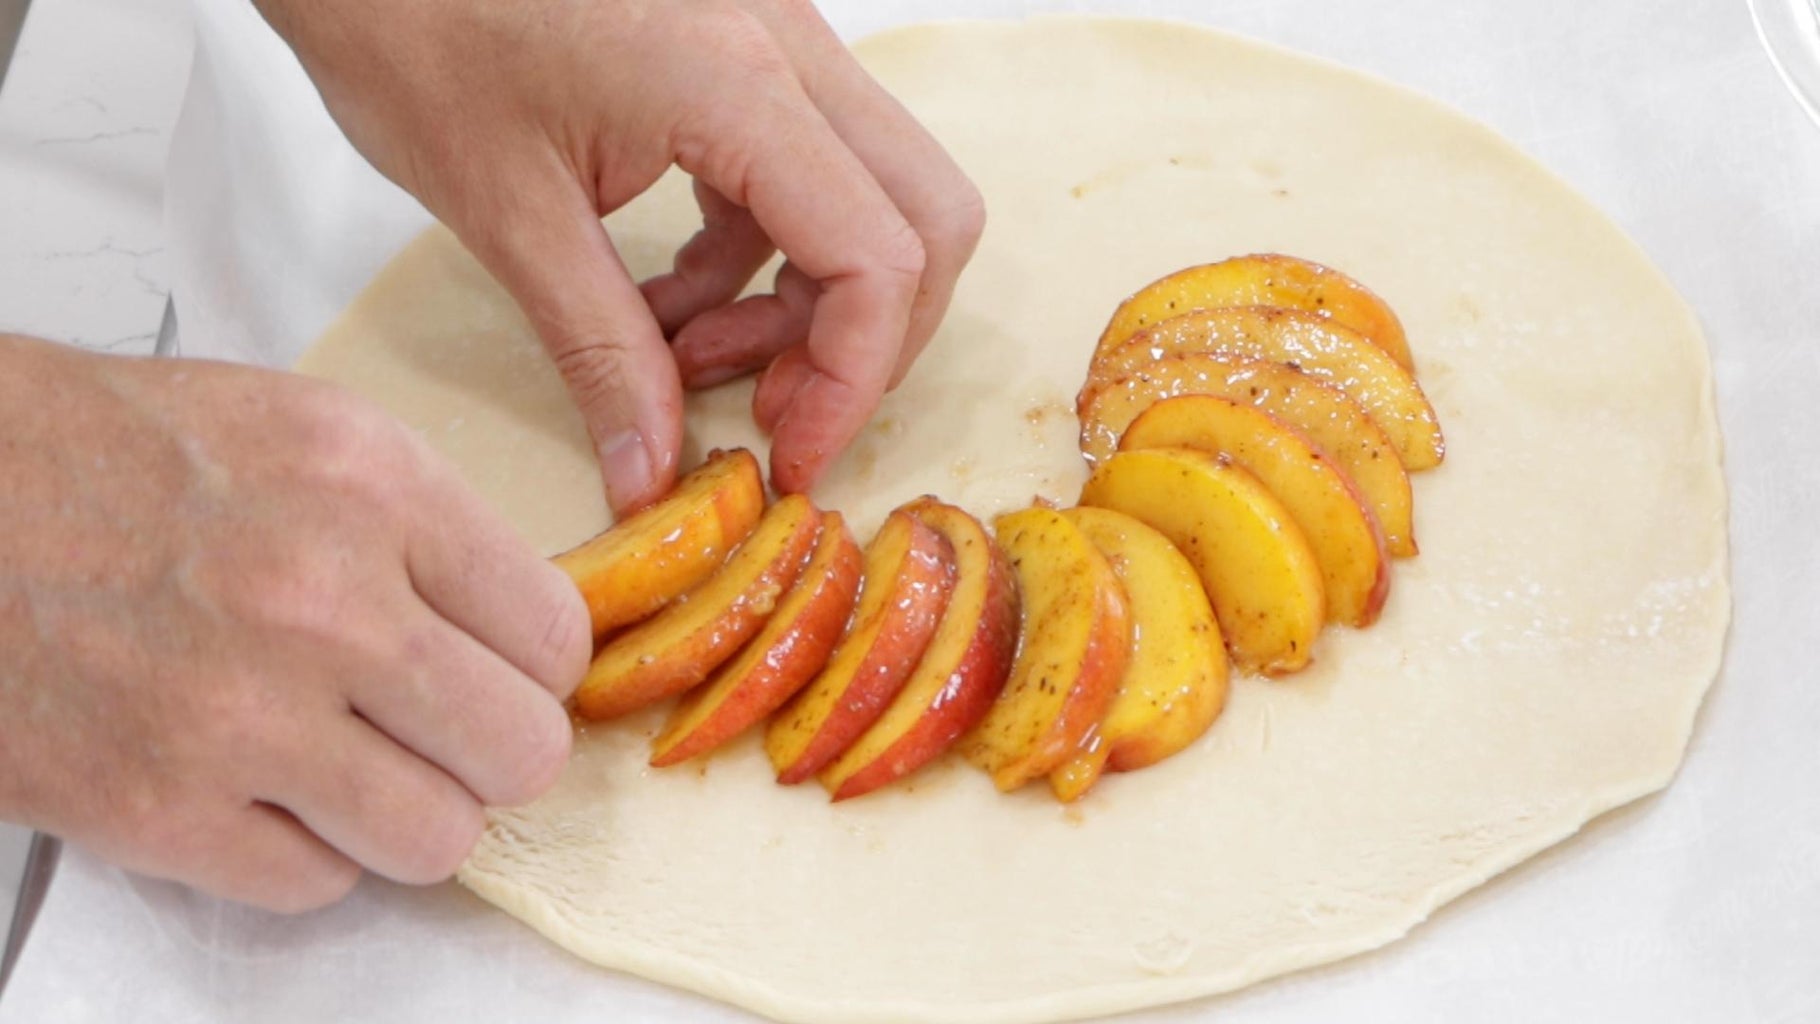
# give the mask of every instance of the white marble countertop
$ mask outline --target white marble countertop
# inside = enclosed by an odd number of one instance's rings
[[[191,38],[186,0],[34,0],[0,94],[0,300],[0,328],[111,350],[149,353],[168,287],[163,260],[162,204],[165,156],[189,69]]]
[[[165,154],[189,71],[191,40],[187,0],[35,0],[0,91],[0,328],[108,351],[150,353],[168,288],[164,259],[162,208]],[[29,833],[0,823],[0,932],[11,918]],[[0,4],[0,20],[12,5]]]

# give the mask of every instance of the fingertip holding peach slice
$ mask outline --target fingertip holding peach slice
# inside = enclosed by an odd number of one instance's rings
[[[965,510],[926,497],[907,504],[903,510],[946,539],[953,552],[956,568],[952,593],[926,650],[903,689],[878,720],[818,776],[835,801],[859,797],[912,773],[947,749],[983,717],[1003,687],[1016,648],[1018,625],[1018,594],[1010,566],[979,521]]]
[[[1308,541],[1321,568],[1329,619],[1358,627],[1368,626],[1378,617],[1389,591],[1388,559],[1381,530],[1350,480],[1304,435],[1262,409],[1220,397],[1196,395],[1167,399],[1150,407],[1128,426],[1119,444],[1122,451],[1155,448],[1187,448],[1226,455],[1237,465],[1253,475],[1281,501]]]
[[[1105,559],[1080,530],[1057,510],[1036,506],[1000,516],[995,522],[997,541],[1011,563],[1023,604],[1018,650],[1002,693],[965,741],[967,758],[987,773],[1000,791],[1011,791],[1052,771],[1078,748],[1083,738],[1102,718],[1129,656],[1130,620],[1123,588]]]
[[[1366,410],[1390,439],[1406,469],[1413,472],[1440,465],[1446,447],[1434,409],[1412,374],[1379,348],[1349,327],[1301,310],[1258,307],[1239,307],[1202,310],[1157,323],[1095,359],[1086,388],[1135,373],[1160,359],[1178,355],[1211,354],[1270,360],[1292,365],[1346,392]]]
[[[807,683],[826,663],[848,620],[861,578],[861,552],[839,512],[822,513],[820,534],[814,551],[795,586],[788,591],[758,635],[699,688],[684,695],[653,744],[652,766],[659,767],[674,765],[714,750],[768,716]]]
[[[708,578],[755,526],[764,510],[765,496],[759,465],[750,451],[741,449],[712,452],[705,463],[683,477],[666,497],[551,561],[569,575],[585,598],[596,640],[614,629],[645,618]]]
[[[1297,309],[1333,320],[1362,334],[1403,367],[1413,371],[1414,366],[1403,327],[1391,308],[1368,288],[1346,274],[1314,262],[1280,254],[1255,254],[1184,269],[1153,282],[1123,302],[1102,334],[1095,356],[1111,351],[1133,335],[1167,319],[1195,310],[1239,306],[1271,306]]]
[[[1322,626],[1325,598],[1319,565],[1303,534],[1279,500],[1253,476],[1219,456],[1186,449],[1153,449],[1118,453],[1097,468],[1084,487],[1079,503],[1123,512],[1157,529],[1181,550],[1200,575],[1233,659],[1245,670],[1277,676],[1296,671],[1311,661],[1313,643]]]
[[[866,550],[860,594],[850,625],[825,667],[770,723],[764,745],[781,784],[796,784],[811,778],[836,758],[885,711],[925,652],[953,587],[954,557],[944,537],[901,509],[888,516]]]
[[[1187,558],[1163,534],[1122,512],[1085,506],[1063,512],[1104,555],[1127,595],[1133,627],[1130,655],[1105,715],[1069,758],[1049,774],[1052,790],[1064,803],[1076,800],[1094,786],[1103,771],[1123,772],[1150,766],[1180,751],[1206,732],[1225,707],[1229,672],[1221,632],[1200,578]]]
[[[575,707],[585,719],[612,718],[694,687],[731,656],[769,620],[780,598],[797,580],[819,534],[822,516],[805,497],[791,494],[770,507],[747,538],[716,573],[647,620],[614,636],[599,650],[575,695]]]
[[[1128,426],[1156,403],[1182,395],[1211,395],[1257,406],[1306,433],[1352,480],[1381,525],[1389,553],[1400,558],[1417,555],[1413,519],[1413,498],[1408,475],[1385,434],[1355,401],[1343,392],[1296,369],[1277,362],[1231,356],[1193,355],[1163,358],[1126,377],[1104,383],[1087,395],[1081,417],[1081,446],[1090,463],[1102,462],[1116,451]]]

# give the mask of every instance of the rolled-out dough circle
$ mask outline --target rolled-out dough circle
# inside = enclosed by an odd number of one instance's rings
[[[776,787],[753,737],[703,764],[657,772],[644,766],[658,714],[583,729],[559,787],[534,807],[498,814],[460,880],[576,955],[789,1021],[1015,1022],[1072,1018],[1205,996],[1384,945],[1457,895],[1671,779],[1720,656],[1728,612],[1724,495],[1706,349],[1689,311],[1637,249],[1584,200],[1486,129],[1418,96],[1339,68],[1206,30],[1140,20],[1040,19],[911,27],[861,42],[860,57],[941,138],[986,194],[992,223],[939,337],[816,497],[867,532],[895,503],[932,491],[986,516],[1041,496],[1072,502],[1082,478],[1071,403],[1098,333],[1118,299],[1165,272],[1239,253],[1280,250],[1349,270],[1399,312],[1450,444],[1445,466],[1414,478],[1421,557],[1396,563],[1387,613],[1372,630],[1328,629],[1312,669],[1282,682],[1237,679],[1227,713],[1201,742],[1159,767],[1109,780],[1073,810],[1060,808],[1040,785],[1007,797],[951,757],[906,784],[835,807],[817,787]],[[300,365],[377,398],[418,427],[539,545],[553,553],[602,528],[607,516],[580,422],[514,306],[446,233],[435,231],[398,256]],[[684,182],[670,180],[609,223],[635,273],[659,273],[696,221]],[[693,400],[693,446],[763,443],[746,419],[747,384]]]

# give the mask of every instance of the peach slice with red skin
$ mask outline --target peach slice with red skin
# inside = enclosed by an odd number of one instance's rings
[[[1151,449],[1121,452],[1098,467],[1083,488],[1079,503],[1123,512],[1157,529],[1181,550],[1200,575],[1232,657],[1243,670],[1275,675],[1296,671],[1311,661],[1313,643],[1323,624],[1325,600],[1319,564],[1302,533],[1280,501],[1254,477],[1221,456],[1185,449]]]
[[[884,713],[923,656],[948,601],[954,582],[954,556],[943,536],[901,509],[888,516],[867,548],[859,597],[850,625],[825,667],[770,723],[764,745],[781,784],[796,784],[810,778],[829,764]]]
[[[551,559],[575,582],[588,606],[595,639],[619,627],[645,618],[710,577],[757,523],[765,508],[764,488],[757,461],[748,450],[713,451],[704,464],[684,476],[666,497],[625,519],[590,540]]]
[[[1196,570],[1164,535],[1129,516],[1108,509],[1077,507],[1063,513],[1104,554],[1128,597],[1133,628],[1130,655],[1107,712],[1074,753],[1048,775],[1053,793],[1066,803],[1079,798],[1096,783],[1103,771],[1123,772],[1146,767],[1175,754],[1206,732],[1225,708],[1229,670],[1219,627]]]
[[[982,718],[1002,689],[1015,652],[1018,628],[1018,593],[1009,563],[977,519],[960,508],[926,497],[907,504],[903,510],[946,539],[954,555],[956,569],[952,593],[922,659],[886,712],[818,776],[835,801],[858,797],[911,774],[950,747]]]
[[[1392,443],[1406,470],[1414,472],[1440,465],[1446,447],[1435,412],[1413,375],[1356,331],[1317,315],[1293,309],[1239,307],[1197,311],[1155,325],[1095,359],[1083,391],[1091,391],[1103,382],[1124,377],[1166,357],[1201,353],[1271,360],[1292,365],[1352,396],[1374,419]]]
[[[1125,593],[1105,558],[1073,523],[1052,508],[1036,506],[999,516],[995,523],[997,541],[1011,563],[1023,603],[1019,646],[1002,693],[964,742],[966,757],[989,775],[1000,791],[1011,791],[1052,771],[1078,748],[1084,737],[1102,718],[1126,665],[1131,641],[1131,627]]]
[[[1292,308],[1325,317],[1359,332],[1406,369],[1415,369],[1403,327],[1396,315],[1383,300],[1350,276],[1315,262],[1279,254],[1255,254],[1180,270],[1152,283],[1121,303],[1101,337],[1095,355],[1111,351],[1135,334],[1165,320],[1200,309],[1253,305]]]
[[[1356,402],[1339,390],[1289,366],[1271,361],[1221,356],[1195,355],[1163,358],[1126,377],[1102,385],[1088,397],[1081,418],[1081,445],[1090,461],[1097,463],[1111,456],[1128,426],[1155,403],[1180,395],[1208,394],[1254,405],[1301,430],[1348,475],[1359,490],[1384,532],[1387,549],[1395,557],[1410,557],[1418,553],[1414,535],[1412,494],[1409,478],[1387,437]]]
[[[598,652],[575,695],[575,707],[584,718],[597,719],[614,717],[691,689],[729,658],[769,620],[781,596],[797,581],[822,528],[820,512],[804,497],[792,494],[773,505],[718,572],[650,618],[612,637]]]
[[[826,664],[847,623],[859,586],[863,556],[838,512],[822,514],[821,532],[814,551],[795,586],[784,597],[760,633],[701,687],[684,695],[653,744],[652,766],[667,767],[712,751],[760,721],[787,701]]]
[[[1301,433],[1262,409],[1217,397],[1196,395],[1168,399],[1150,407],[1128,427],[1119,443],[1122,451],[1150,448],[1187,448],[1224,455],[1257,478],[1282,502],[1308,541],[1320,565],[1327,602],[1327,618],[1360,628],[1376,621],[1389,592],[1388,557],[1380,528],[1349,478]]]

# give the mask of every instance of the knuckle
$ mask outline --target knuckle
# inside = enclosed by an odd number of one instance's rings
[[[246,673],[232,676],[211,687],[201,700],[203,705],[191,728],[197,741],[211,746],[218,756],[244,757],[278,749],[294,724],[280,706],[279,688],[262,685],[259,676]]]
[[[613,400],[617,396],[625,393],[633,383],[629,355],[622,345],[610,341],[579,344],[557,351],[552,357],[553,362],[580,407],[585,410]]]
[[[279,631],[313,639],[340,641],[348,634],[347,597],[340,579],[351,557],[339,545],[326,541],[311,548],[295,543],[282,544],[270,553],[256,570],[224,583],[235,618],[255,624],[276,627]]]
[[[410,884],[433,884],[447,879],[457,871],[481,837],[485,824],[482,812],[474,800],[462,798],[447,800],[409,832],[399,853],[397,880]]]
[[[768,79],[791,75],[791,67],[787,57],[762,19],[739,7],[730,4],[721,6],[710,15],[706,23],[722,66],[743,77]]]
[[[294,454],[299,463],[300,477],[316,489],[344,500],[351,498],[368,505],[392,506],[400,495],[414,462],[407,432],[382,412],[355,396],[325,388],[316,390],[314,399],[303,403],[293,415]]]
[[[963,259],[972,254],[984,233],[987,221],[987,210],[983,196],[970,181],[963,181],[952,202],[937,218],[931,232],[941,242],[941,247],[959,255]]]
[[[794,24],[810,18],[819,23],[821,15],[812,0],[772,0],[771,7],[779,15],[790,20]]]
[[[592,633],[589,612],[580,592],[563,572],[544,562],[542,570],[548,582],[541,602],[545,610],[540,617],[543,626],[526,672],[559,698],[566,698],[579,682],[592,656]]]
[[[894,276],[907,279],[912,287],[920,281],[927,266],[928,258],[927,248],[923,239],[908,222],[901,221],[884,235],[877,249],[878,265],[886,272]]]
[[[696,91],[702,99],[678,114],[672,148],[677,161],[685,170],[706,179],[736,205],[745,205],[755,127],[773,122],[777,111],[797,101],[796,75],[788,56],[761,19],[734,4],[724,3],[697,13],[690,23],[690,36],[683,43],[692,52],[712,55],[707,65],[716,77],[713,88]]]
[[[309,462],[321,464],[360,463],[370,456],[375,443],[374,416],[364,403],[351,395],[329,388],[315,388],[308,392],[291,411],[291,425],[296,434],[295,447]]]
[[[714,108],[680,114],[672,147],[677,165],[698,178],[710,180],[734,202],[743,204],[749,202],[747,183],[752,158],[748,147],[741,145],[733,133],[737,128],[726,111]]]
[[[566,715],[558,704],[551,702],[543,706],[524,730],[521,746],[506,777],[482,796],[490,806],[515,807],[531,803],[555,785],[569,759],[572,741],[572,732]]]

